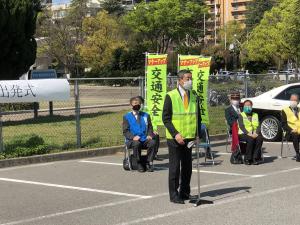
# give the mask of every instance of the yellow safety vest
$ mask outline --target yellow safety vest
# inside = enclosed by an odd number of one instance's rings
[[[245,128],[246,129],[248,133],[252,133],[255,132],[259,125],[259,120],[258,115],[257,113],[253,113],[252,116],[252,121],[249,120],[245,112],[242,112],[241,115],[243,119],[243,121]],[[239,125],[239,134],[243,134],[243,132],[240,127]]]
[[[190,92],[190,96],[188,109],[186,110],[185,111],[184,106],[182,98],[177,88],[167,93],[170,96],[172,104],[172,111],[173,109],[172,118],[172,123],[176,129],[182,136],[185,139],[192,139],[196,137],[196,125],[197,121],[196,114],[196,98],[192,92]],[[167,139],[172,139],[175,137],[172,137],[167,128],[166,130],[166,135]]]
[[[292,111],[290,107],[288,107],[284,109],[285,114],[286,114],[288,126],[292,129],[295,130],[296,128],[298,134],[299,132],[300,134],[300,110],[298,107],[298,119],[295,115],[293,111]]]

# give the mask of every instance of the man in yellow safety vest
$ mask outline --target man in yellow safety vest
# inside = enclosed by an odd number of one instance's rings
[[[162,118],[164,124],[166,128],[166,134],[169,153],[169,194],[171,203],[184,204],[184,200],[188,200],[190,197],[190,183],[192,172],[192,146],[188,145],[196,138],[197,117],[196,114],[197,110],[196,97],[192,91],[192,75],[190,71],[186,70],[182,70],[178,72],[178,87],[175,89],[167,93],[164,104]],[[198,129],[200,135],[201,129],[201,116],[199,115],[199,120]]]
[[[298,106],[299,102],[299,96],[296,94],[292,94],[290,98],[290,106],[282,110],[282,126],[283,128],[291,137],[293,141],[293,145],[296,153],[296,162],[300,162],[299,146],[300,134],[300,110]]]

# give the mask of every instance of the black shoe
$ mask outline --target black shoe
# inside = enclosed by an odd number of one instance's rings
[[[254,160],[253,163],[253,165],[259,165],[259,161]]]
[[[185,204],[184,200],[177,196],[178,197],[173,198],[175,199],[169,200],[172,202],[176,204]]]
[[[212,159],[211,149],[209,147],[206,151],[206,158],[208,159]]]
[[[153,165],[151,165],[147,164],[146,167],[147,172],[154,172],[154,170]]]
[[[244,164],[247,165],[251,165],[251,161],[248,160],[244,160]]]
[[[145,170],[142,164],[139,163],[138,166],[138,172],[145,172]]]
[[[297,153],[296,156],[296,161],[299,162],[300,162],[300,153]]]
[[[189,194],[179,194],[179,197],[183,200],[190,200],[190,198],[191,198]]]

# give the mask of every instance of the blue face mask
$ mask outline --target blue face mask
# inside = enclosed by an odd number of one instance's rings
[[[252,107],[250,106],[244,106],[243,111],[248,114],[252,112]]]

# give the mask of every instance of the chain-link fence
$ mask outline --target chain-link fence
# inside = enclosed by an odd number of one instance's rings
[[[115,78],[81,79],[69,79],[71,87],[70,100],[65,102],[42,102],[38,103],[38,110],[34,110],[36,104],[1,104],[0,136],[2,137],[2,151],[0,158],[7,157],[23,156],[37,154],[82,148],[106,147],[123,144],[124,140],[122,133],[122,119],[124,114],[130,109],[129,104],[129,99],[134,96],[140,95],[144,96],[144,77],[137,78]],[[271,89],[290,82],[297,82],[297,76],[259,75],[245,75],[243,76],[210,76],[208,100],[210,121],[209,130],[211,134],[223,134],[226,130],[224,119],[224,110],[230,103],[228,96],[231,91],[239,91],[242,97],[253,97]],[[175,88],[177,84],[177,77],[168,77],[168,90]],[[159,132],[164,138],[165,132],[163,127],[159,127]]]

